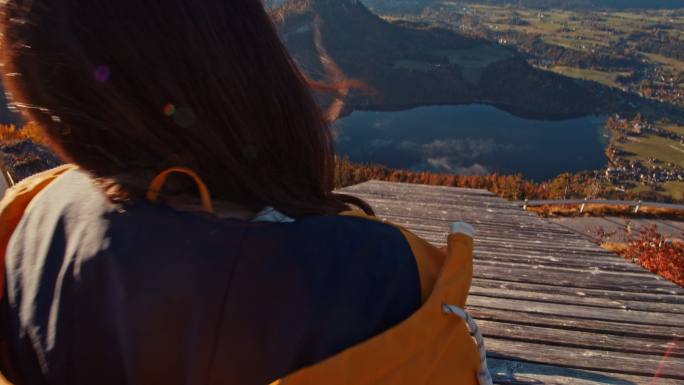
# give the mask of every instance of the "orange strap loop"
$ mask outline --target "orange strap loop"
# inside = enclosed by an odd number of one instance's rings
[[[156,202],[166,181],[171,174],[178,173],[190,176],[195,182],[198,188],[204,210],[210,214],[214,213],[213,205],[209,191],[206,185],[195,171],[188,168],[180,167],[174,167],[168,169],[157,175],[151,183],[146,196],[147,199],[152,202]]]

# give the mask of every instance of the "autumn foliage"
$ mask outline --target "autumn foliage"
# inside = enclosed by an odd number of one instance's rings
[[[336,160],[335,186],[339,188],[374,180],[465,188],[486,189],[504,198],[512,200],[534,199],[569,199],[601,196],[604,191],[600,183],[590,174],[562,174],[550,181],[539,183],[523,179],[522,174],[508,175],[491,174],[487,175],[463,175],[445,174],[417,171],[392,169],[384,166],[356,164],[350,162],[347,156]]]
[[[573,173],[563,173],[551,180],[543,182],[537,182],[524,179],[521,174],[509,175],[492,174],[486,175],[459,175],[419,171],[394,169],[379,165],[357,164],[350,162],[349,157],[336,158],[335,187],[339,188],[374,180],[465,188],[486,189],[506,199],[513,200],[558,200],[581,199],[640,200],[658,202],[674,202],[674,200],[654,192],[643,191],[638,193],[621,191],[606,186],[597,176],[595,172]]]
[[[31,140],[37,143],[44,144],[47,142],[47,138],[43,134],[38,126],[34,123],[29,123],[20,128],[19,128],[14,125],[0,125],[0,143],[9,143],[26,140]]]
[[[626,248],[621,253],[624,257],[642,266],[650,271],[658,274],[684,287],[684,245],[680,242],[674,242],[669,240],[663,235],[658,232],[657,226],[652,226],[642,230],[639,236],[630,240]]]

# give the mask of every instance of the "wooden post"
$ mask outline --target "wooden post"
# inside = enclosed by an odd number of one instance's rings
[[[586,198],[585,197],[584,202],[580,207],[580,214],[584,214],[583,213],[586,207],[586,203],[588,200],[588,198]]]
[[[10,175],[5,171],[1,169],[0,170],[0,200],[4,195],[5,191],[15,184],[14,183]]]

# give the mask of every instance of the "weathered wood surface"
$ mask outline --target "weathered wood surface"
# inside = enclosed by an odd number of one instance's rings
[[[496,382],[502,384],[617,384],[684,384],[684,289],[673,284],[600,248],[576,232],[523,211],[517,204],[507,202],[486,191],[380,182],[375,181],[343,189],[369,202],[381,217],[406,227],[435,244],[444,245],[451,221],[467,221],[477,229],[474,278],[468,309],[479,321],[488,344],[491,370]]]
[[[671,239],[684,239],[684,221],[678,221],[670,219],[650,218],[592,217],[561,217],[550,220],[578,233],[586,236],[597,241],[619,243],[627,242],[630,237],[638,236],[642,230],[649,227],[656,226],[660,233]],[[606,233],[600,240],[599,233],[601,231]]]
[[[570,206],[593,205],[611,206],[615,207],[622,206],[626,206],[634,208],[656,208],[661,209],[684,210],[684,205],[663,203],[659,202],[626,201],[624,200],[605,200],[601,199],[591,200],[588,199],[584,200],[579,199],[575,200],[537,200],[527,201],[521,204],[529,207],[550,206]]]
[[[8,178],[6,173],[2,168],[0,163],[0,198],[3,197],[6,191],[9,187],[9,183]]]

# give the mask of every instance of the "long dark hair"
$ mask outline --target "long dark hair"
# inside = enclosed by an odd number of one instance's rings
[[[41,125],[61,156],[116,187],[111,190],[129,196],[138,196],[141,187],[157,173],[169,167],[182,166],[195,170],[208,185],[214,197],[258,209],[268,204],[290,215],[332,214],[349,209],[345,202],[367,206],[362,202],[333,194],[334,152],[329,122],[315,101],[308,83],[285,49],[260,0],[8,0],[2,7],[2,51],[6,86],[13,104]]]

